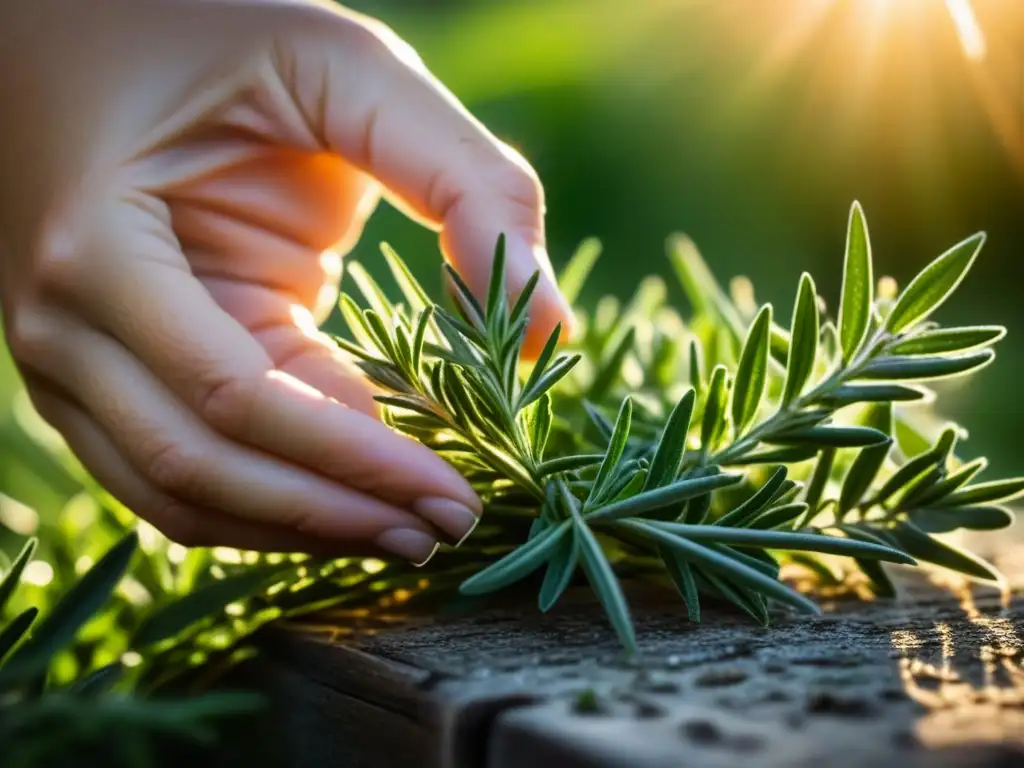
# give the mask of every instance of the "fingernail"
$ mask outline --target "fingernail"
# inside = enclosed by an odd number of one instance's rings
[[[430,535],[415,529],[396,528],[385,531],[377,537],[376,544],[382,549],[405,559],[417,566],[423,565],[430,560],[439,547],[438,542]]]
[[[475,528],[480,519],[464,504],[448,498],[434,497],[418,499],[413,506],[413,510],[416,514],[430,522],[448,535],[456,546],[461,543]]]

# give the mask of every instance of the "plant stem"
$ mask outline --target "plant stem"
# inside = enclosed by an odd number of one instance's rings
[[[780,432],[785,432],[789,421],[802,410],[822,399],[848,381],[857,377],[874,357],[885,351],[892,340],[883,329],[879,329],[871,339],[845,368],[841,364],[835,371],[807,393],[796,399],[753,428],[744,436],[710,457],[708,461],[713,464],[726,465],[731,460],[739,458],[755,448],[765,436]]]

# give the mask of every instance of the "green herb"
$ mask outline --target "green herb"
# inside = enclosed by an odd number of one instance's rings
[[[410,303],[393,306],[360,270],[355,279],[371,309],[361,313],[351,297],[341,299],[353,339],[341,343],[374,363],[366,372],[392,394],[379,397],[393,426],[432,447],[445,446],[444,455],[466,476],[485,502],[484,522],[459,550],[479,563],[479,571],[462,584],[463,593],[477,595],[500,590],[542,571],[539,607],[551,610],[579,570],[585,574],[624,646],[633,651],[636,641],[618,570],[658,567],[683,596],[690,619],[699,621],[701,593],[731,602],[760,622],[767,621],[766,600],[809,611],[815,604],[779,580],[779,563],[789,558],[806,564],[825,554],[846,556],[884,596],[893,591],[880,562],[930,562],[983,580],[1000,578],[990,565],[931,537],[955,528],[996,529],[1012,522],[1012,513],[995,504],[1022,492],[1022,480],[972,482],[986,462],[963,462],[953,451],[957,431],[948,428],[920,455],[901,458],[893,437],[908,424],[903,408],[932,406],[932,396],[919,382],[972,372],[988,363],[1006,331],[996,326],[942,328],[927,319],[964,279],[984,239],[971,236],[929,265],[894,300],[876,300],[871,246],[863,210],[856,203],[850,211],[838,319],[829,322],[811,276],[802,275],[789,329],[774,323],[771,305],[754,306],[745,291],[738,306],[720,286],[688,237],[670,239],[670,261],[696,313],[687,319],[667,305],[663,282],[649,277],[622,310],[613,298],[600,301],[593,317],[578,308],[584,333],[560,351],[557,328],[534,364],[519,362],[529,295],[510,309],[504,297],[504,253],[499,241],[485,307],[453,272],[450,281],[456,316],[432,304],[398,257],[389,250],[388,263]],[[565,291],[576,299],[600,251],[588,240],[562,273]],[[422,329],[437,319],[438,339],[405,353],[409,328]],[[443,553],[428,568],[445,571]]]

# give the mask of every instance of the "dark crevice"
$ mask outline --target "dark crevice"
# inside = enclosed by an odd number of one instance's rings
[[[542,697],[523,695],[511,695],[492,699],[486,699],[473,702],[459,712],[450,734],[451,758],[442,768],[486,768],[490,763],[491,736],[496,722],[500,716],[511,710],[535,705],[542,701]]]

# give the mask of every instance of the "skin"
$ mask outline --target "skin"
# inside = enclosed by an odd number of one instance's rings
[[[334,305],[343,262],[381,195],[439,235],[440,250],[479,295],[485,291],[497,235],[508,237],[509,292],[514,296],[536,269],[544,275],[531,306],[527,353],[535,353],[558,322],[570,323],[571,314],[556,288],[544,244],[542,187],[528,163],[474,119],[391,31],[369,18],[307,0],[35,0],[0,4],[0,112],[0,289],[6,338],[37,409],[64,437],[81,462],[109,491],[172,539],[188,546],[224,545],[249,549],[345,555],[387,553],[423,563],[441,540],[460,541],[482,513],[478,497],[452,467],[427,449],[380,424],[370,385],[316,328]]]

